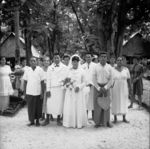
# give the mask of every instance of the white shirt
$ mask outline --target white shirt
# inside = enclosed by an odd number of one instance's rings
[[[23,66],[25,67],[22,67],[22,69],[25,73],[26,70],[27,72],[30,67],[28,66]]]
[[[95,75],[94,72],[96,68],[96,65],[98,64],[96,64],[92,62],[90,64],[86,63],[82,65],[82,67],[84,71],[85,80],[87,84],[91,83],[89,84],[94,84]]]
[[[24,71],[23,75],[24,77],[25,72],[29,70],[27,69],[31,68],[28,66],[24,66],[23,68],[22,66],[23,73]]]
[[[25,73],[23,77],[23,80],[27,81],[26,92],[27,95],[31,95],[36,96],[41,94],[41,81],[45,80],[44,79],[44,73],[42,69],[43,68],[41,68],[38,66],[37,65],[34,71],[30,66],[26,72],[25,70]]]
[[[48,67],[47,74],[47,91],[49,91],[52,89],[50,88],[57,87],[61,86],[61,81],[65,79],[68,71],[68,67],[62,63],[60,61],[59,66],[55,66],[57,65],[53,63],[53,64]]]
[[[98,83],[101,84],[106,84],[105,87],[106,89],[110,88],[110,87],[112,83],[112,69],[111,65],[110,65],[106,63],[104,66],[99,63],[98,63],[96,67],[95,72],[96,80],[95,87],[98,88]]]
[[[46,69],[43,67],[41,67],[43,71],[44,77],[44,82],[46,85],[47,77],[47,72],[48,68]],[[49,66],[48,65],[48,67],[49,67]]]

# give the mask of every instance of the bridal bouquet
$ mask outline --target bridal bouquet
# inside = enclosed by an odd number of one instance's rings
[[[66,78],[65,79],[61,81],[61,86],[62,84],[63,88],[72,90],[75,86],[74,87],[75,80],[72,80],[72,79],[68,77]]]

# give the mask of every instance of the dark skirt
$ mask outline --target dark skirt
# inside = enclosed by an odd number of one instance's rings
[[[110,108],[107,109],[107,110],[103,108],[101,107],[103,106],[100,106],[97,99],[98,97],[98,92],[96,88],[94,90],[94,121],[96,125],[100,125],[107,126],[107,124],[110,120]]]
[[[40,95],[38,96],[26,95],[26,99],[28,108],[28,114],[29,120],[30,122],[34,122],[35,119],[38,119],[42,117],[42,100],[40,99]]]
[[[143,84],[142,79],[140,79],[134,83],[133,84],[133,94],[136,95],[143,95]]]

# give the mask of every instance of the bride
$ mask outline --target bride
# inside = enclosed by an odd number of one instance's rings
[[[80,60],[78,56],[73,56],[71,62],[72,60],[72,66],[69,70],[68,72],[68,76],[66,84],[64,85],[66,90],[64,105],[63,116],[63,126],[68,127],[77,128],[81,128],[87,125],[87,120],[86,105],[84,97],[83,92],[82,90],[85,85],[84,79],[83,74],[84,76],[82,69],[79,68],[79,62]]]

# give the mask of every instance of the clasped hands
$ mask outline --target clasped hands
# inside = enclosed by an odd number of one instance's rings
[[[104,97],[102,96],[107,97],[107,92],[108,90],[103,87],[102,86],[98,92],[98,96],[100,97]]]

